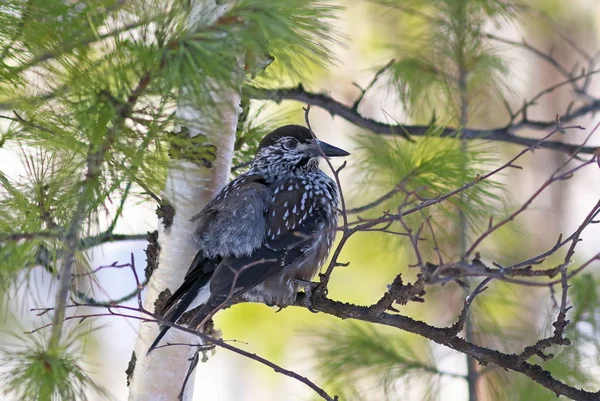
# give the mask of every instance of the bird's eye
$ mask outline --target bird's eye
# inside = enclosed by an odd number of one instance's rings
[[[295,149],[297,146],[298,142],[294,139],[286,139],[284,142],[284,146],[289,149]]]

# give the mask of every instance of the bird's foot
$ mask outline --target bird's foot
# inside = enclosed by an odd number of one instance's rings
[[[312,298],[313,290],[319,286],[319,283],[298,279],[294,282],[304,289],[305,297],[304,295],[303,304],[307,309],[313,313],[319,313],[312,308]]]

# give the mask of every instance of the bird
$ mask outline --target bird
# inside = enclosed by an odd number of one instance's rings
[[[332,247],[336,231],[339,196],[336,184],[319,166],[319,158],[348,156],[349,152],[317,139],[308,128],[298,125],[285,125],[274,130],[262,139],[248,171],[230,182],[197,214],[190,219],[196,226],[193,236],[199,249],[188,270],[182,284],[165,303],[160,314],[169,322],[176,323],[185,312],[200,307],[187,325],[193,328],[200,327],[219,310],[241,300],[283,307],[293,303],[301,287],[307,289],[310,282],[323,265]],[[152,351],[172,326],[164,325],[147,352]]]

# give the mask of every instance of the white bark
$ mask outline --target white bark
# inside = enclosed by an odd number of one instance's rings
[[[202,111],[182,101],[178,107],[177,114],[184,121],[192,136],[202,134],[207,137],[207,142],[217,147],[216,159],[210,169],[199,167],[188,161],[173,160],[169,167],[165,190],[165,196],[176,210],[175,218],[172,226],[166,230],[159,222],[159,243],[161,247],[158,269],[154,272],[149,282],[143,307],[154,312],[154,303],[160,293],[168,287],[172,294],[182,282],[185,274],[198,249],[192,237],[194,226],[189,220],[195,214],[199,212],[220,188],[227,182],[230,170],[237,123],[240,95],[239,91],[230,90],[217,94],[215,100],[224,106],[222,113],[223,124],[216,128],[213,123],[202,126],[203,117]],[[193,348],[186,346],[173,346],[156,349],[147,356],[146,352],[158,333],[158,324],[141,323],[135,349],[136,362],[130,387],[129,401],[176,401],[189,365],[188,360],[193,353]],[[190,26],[212,22],[224,12],[224,8],[216,6],[213,0],[198,0],[190,18]],[[195,344],[199,342],[198,337],[171,329],[160,343],[173,342]],[[192,375],[186,387],[183,400],[192,401],[194,382]]]

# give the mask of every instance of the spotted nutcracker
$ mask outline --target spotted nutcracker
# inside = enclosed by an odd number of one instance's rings
[[[346,151],[314,139],[309,130],[299,125],[288,125],[279,128],[264,137],[248,172],[239,176],[222,189],[199,214],[191,218],[197,225],[194,237],[200,248],[187,273],[183,283],[167,301],[161,314],[174,323],[187,311],[203,305],[189,323],[190,327],[199,327],[217,311],[239,298],[244,300],[282,306],[293,303],[299,288],[311,280],[324,263],[333,243],[337,221],[336,210],[338,203],[338,195],[335,183],[319,168],[319,158],[323,155],[329,157],[350,155]],[[170,327],[164,325],[148,352],[155,348]]]

